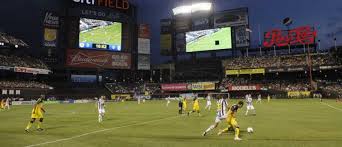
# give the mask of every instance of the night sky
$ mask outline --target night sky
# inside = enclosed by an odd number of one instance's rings
[[[291,17],[294,22],[292,27],[307,25],[315,26],[318,30],[318,37],[321,41],[323,49],[333,46],[333,39],[336,35],[338,45],[342,45],[342,0],[214,0],[215,4],[214,5],[215,11],[219,11],[243,7],[249,7],[249,14],[250,26],[253,31],[251,38],[252,47],[256,47],[258,44],[258,25],[260,25],[262,33],[273,28],[285,28],[282,24],[282,19],[286,17]],[[46,9],[55,10],[60,8],[59,0],[1,0],[2,4],[0,6],[0,30],[19,37],[38,49],[40,41],[41,34],[37,34],[37,30],[39,30],[42,24],[39,20]],[[184,0],[132,0],[130,1],[138,6],[138,19],[140,23],[146,23],[151,25],[152,33],[151,43],[152,57],[152,63],[157,64],[170,58],[160,56],[159,46],[160,20],[161,18],[171,18],[171,9]]]

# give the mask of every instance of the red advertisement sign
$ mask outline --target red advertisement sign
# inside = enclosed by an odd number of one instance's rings
[[[181,83],[179,84],[161,84],[161,89],[164,91],[185,91],[189,88],[187,88],[187,84],[185,83]]]
[[[261,86],[259,85],[252,85],[238,86],[234,86],[230,85],[232,86],[228,86],[228,91],[256,91],[261,90]]]
[[[139,38],[148,38],[146,39],[150,38],[150,26],[147,24],[140,24],[139,27],[139,33],[138,34]]]
[[[291,45],[315,44],[315,38],[317,35],[317,33],[315,29],[309,26],[301,26],[303,27],[298,27],[294,29],[283,31],[285,30],[275,29],[265,33],[263,45],[265,46],[263,47],[273,47],[273,45],[276,45],[278,47],[286,46]]]
[[[67,58],[66,60],[67,66],[73,67],[86,68],[96,68],[115,69],[130,69],[131,67],[131,55],[126,53],[109,52],[103,51],[96,51],[84,50],[74,49],[71,49],[67,50]]]

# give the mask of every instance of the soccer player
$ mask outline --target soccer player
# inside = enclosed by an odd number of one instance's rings
[[[247,105],[247,109],[245,114],[247,117],[249,110],[253,111],[253,115],[256,115],[256,112],[252,102],[253,100],[251,94],[249,94],[248,96],[247,94],[246,101]]]
[[[211,107],[211,96],[209,93],[206,98],[207,102],[205,109],[210,111]]]
[[[105,113],[105,96],[101,96],[98,101],[97,103],[98,113],[99,113],[98,116],[98,120],[100,124],[103,120]]]
[[[169,106],[171,97],[169,96],[166,98],[167,102],[166,107],[168,107]]]
[[[10,98],[7,98],[5,104],[5,108],[3,108],[9,110],[10,108]]]
[[[193,110],[187,113],[188,115],[188,116],[192,113],[197,112],[199,117],[200,115],[201,117],[199,103],[198,98],[196,95],[193,100]]]
[[[268,102],[270,102],[271,98],[271,96],[269,94],[267,97]]]
[[[27,132],[29,132],[29,130],[34,122],[38,119],[39,119],[38,126],[37,124],[37,129],[38,131],[42,131],[43,129],[41,127],[44,117],[43,118],[43,113],[47,112],[43,108],[43,97],[41,96],[42,97],[38,99],[32,110],[31,116],[31,120],[28,124],[25,130]]]
[[[238,141],[241,140],[242,140],[239,136],[240,131],[239,126],[236,119],[236,114],[239,108],[242,108],[244,103],[241,101],[239,101],[238,104],[235,104],[231,106],[228,112],[228,115],[226,121],[227,119],[228,127],[222,130],[217,134],[220,135],[225,132],[227,132],[230,127],[234,127],[233,128],[235,132],[235,135],[234,140]]]
[[[183,101],[181,97],[179,99],[178,105],[179,109],[178,113],[181,114],[183,113]]]
[[[2,99],[0,103],[0,105],[1,109],[5,109],[5,99]]]
[[[206,136],[209,132],[217,127],[221,121],[227,118],[227,113],[228,103],[225,97],[222,97],[217,103],[217,113],[214,124],[213,124],[207,128],[205,132],[203,132],[202,136]]]
[[[182,105],[183,111],[186,111],[187,109],[187,98],[185,96],[182,101]]]
[[[258,98],[256,103],[261,103],[262,98],[261,100],[261,93],[260,95],[259,93]]]

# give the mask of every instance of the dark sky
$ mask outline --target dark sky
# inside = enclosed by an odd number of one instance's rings
[[[257,46],[258,42],[258,25],[261,25],[261,32],[267,31],[273,28],[281,28],[285,29],[281,23],[283,18],[290,17],[294,20],[292,27],[307,25],[315,26],[318,30],[318,39],[320,39],[323,47],[327,48],[333,46],[333,39],[336,35],[338,45],[342,45],[342,0],[214,0],[215,4],[214,5],[215,11],[219,11],[243,7],[249,7],[249,14],[250,26],[253,31],[251,38],[252,46]],[[57,10],[61,8],[60,0],[1,0],[0,9],[0,31],[4,31],[23,39],[31,44],[39,44],[32,46],[39,48],[40,40],[42,33],[41,28],[42,22],[38,21],[44,14],[44,10]],[[152,63],[159,63],[170,58],[160,56],[159,45],[160,23],[160,19],[165,18],[170,18],[172,8],[185,0],[131,0],[134,4],[138,5],[139,18],[137,19],[142,23],[147,23],[151,25],[152,33],[151,39]]]

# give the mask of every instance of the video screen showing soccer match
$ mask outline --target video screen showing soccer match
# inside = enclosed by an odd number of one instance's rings
[[[114,51],[121,51],[122,31],[122,23],[109,21],[100,20],[84,18],[81,18],[79,27],[80,31],[79,36],[79,46],[80,48],[93,49],[102,49]]]
[[[188,32],[186,34],[186,52],[195,52],[208,51],[226,49],[231,49],[232,47],[231,27],[227,27],[225,28],[220,28],[205,30],[196,31]]]

